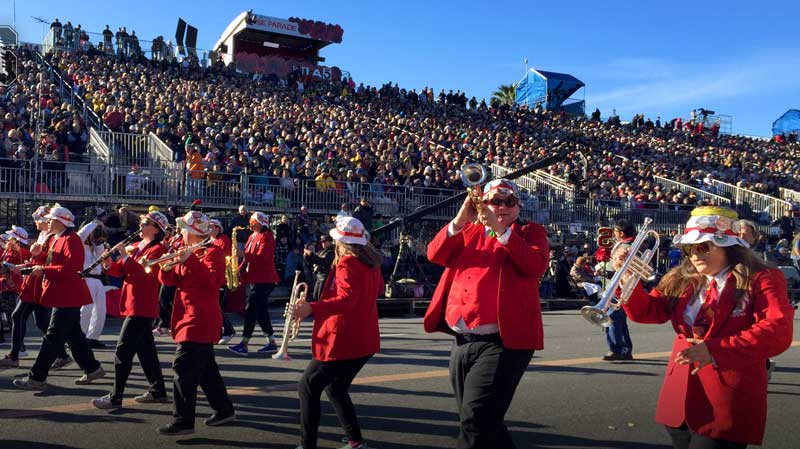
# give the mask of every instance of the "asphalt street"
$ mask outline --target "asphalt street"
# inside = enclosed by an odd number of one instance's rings
[[[217,360],[237,410],[238,422],[223,427],[209,428],[201,421],[212,412],[203,399],[199,403],[195,435],[169,438],[156,434],[156,428],[171,421],[171,404],[141,405],[130,400],[144,389],[144,378],[137,362],[129,382],[124,408],[109,412],[95,409],[89,401],[108,392],[113,382],[113,346],[121,322],[109,319],[102,339],[109,348],[95,352],[109,374],[92,385],[76,386],[73,381],[81,374],[75,365],[51,373],[49,390],[37,393],[15,390],[11,379],[25,374],[24,368],[0,371],[0,449],[147,448],[293,448],[299,443],[298,406],[296,383],[310,358],[310,321],[303,324],[299,338],[290,345],[291,362],[274,361],[267,355],[238,356],[218,346]],[[590,448],[669,449],[669,440],[662,427],[653,422],[655,406],[674,332],[668,325],[630,325],[636,360],[629,362],[604,362],[599,359],[606,351],[603,332],[582,319],[576,310],[544,312],[545,350],[537,352],[518,389],[506,420],[518,448]],[[455,448],[457,416],[447,374],[451,337],[424,333],[420,317],[381,318],[382,350],[364,367],[351,391],[365,436],[371,447],[383,449],[429,448]],[[800,327],[796,318],[794,346],[777,358],[778,367],[769,386],[769,410],[764,449],[799,449],[800,438],[795,434],[800,408]],[[340,448],[342,433],[332,408],[324,401],[319,447]],[[161,363],[169,386],[172,378],[171,364],[174,345],[168,337],[157,338]],[[31,366],[40,337],[31,323],[27,343],[32,356],[22,360],[22,368]],[[279,308],[272,309],[272,317],[280,316]],[[283,321],[272,319],[277,330]],[[260,336],[254,342],[264,344]]]

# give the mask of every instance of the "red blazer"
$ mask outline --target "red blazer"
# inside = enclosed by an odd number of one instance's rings
[[[42,284],[41,279],[29,276],[24,276],[21,287],[20,298],[21,302],[41,304]],[[30,267],[38,265],[43,265],[46,261],[48,249],[52,240],[53,236],[50,234],[42,245],[42,249],[38,256],[34,258],[31,256],[30,260],[23,266]]]
[[[79,307],[93,303],[85,280],[78,274],[84,267],[84,247],[80,237],[73,231],[66,231],[62,236],[51,240],[51,246],[49,251],[45,251],[44,279],[42,283],[42,289],[41,304],[47,307],[68,308]],[[47,264],[47,258],[52,254],[51,262]]]
[[[329,361],[354,359],[377,353],[380,348],[380,339],[377,309],[377,297],[384,287],[382,274],[379,267],[371,268],[354,256],[344,256],[339,261],[327,278],[320,300],[310,303],[313,312],[314,322],[312,333],[312,354],[315,359],[322,361]]]
[[[498,324],[504,346],[511,349],[543,350],[543,331],[539,293],[539,280],[546,270],[549,260],[549,245],[544,227],[535,223],[514,223],[507,245],[500,247],[489,265],[500,270],[500,282],[497,296]],[[460,257],[463,248],[474,243],[485,230],[484,226],[470,223],[459,233],[451,237],[447,237],[446,225],[428,245],[427,256],[430,261],[446,267],[435,290],[423,321],[426,332],[441,332],[452,333],[445,321],[446,301],[457,269],[468,266],[469,262]]]
[[[150,273],[145,273],[143,266],[138,262],[144,258],[152,260],[162,256],[166,251],[166,247],[160,242],[151,244],[142,250],[140,254],[135,253],[123,261],[117,261],[111,264],[107,271],[110,276],[123,278],[123,283],[120,295],[119,308],[121,316],[130,316],[150,318],[156,318],[159,314],[159,291],[160,285],[158,279],[159,266],[155,265]],[[144,244],[140,241],[133,244],[137,249]]]
[[[222,325],[222,314],[219,305],[218,290],[224,282],[225,260],[220,249],[212,245],[203,250],[199,250],[192,255],[182,264],[169,271],[159,271],[158,276],[160,282],[168,286],[177,286],[171,320],[171,332],[175,342],[217,343]]]
[[[22,291],[23,278],[20,274],[9,273],[9,274],[0,279],[0,292],[6,290],[18,293]],[[8,262],[16,265],[20,265],[27,261],[31,256],[30,252],[24,248],[20,248],[20,251],[16,253],[7,248],[0,257],[0,262]]]
[[[212,244],[222,250],[224,256],[230,256],[232,247],[231,239],[226,234],[220,233],[216,238],[212,240]]]
[[[275,240],[271,231],[267,229],[263,229],[260,233],[253,232],[249,237],[245,246],[244,253],[244,262],[240,269],[242,280],[242,284],[275,283],[281,282],[275,267],[274,257],[275,247]]]
[[[778,355],[790,346],[792,339],[794,310],[788,301],[786,281],[783,275],[778,269],[768,269],[755,274],[747,293],[748,301],[743,309],[737,309],[735,302],[735,278],[729,279],[720,295],[718,307],[705,339],[706,344],[714,359],[715,366],[706,366],[693,377],[690,373],[696,366],[674,364],[678,352],[691,346],[685,339],[691,336],[691,330],[684,322],[683,315],[688,303],[693,297],[693,291],[690,287],[671,308],[668,299],[656,290],[647,293],[639,285],[624,308],[631,320],[642,323],[662,323],[670,321],[677,332],[657,406],[656,421],[670,427],[679,427],[685,422],[692,431],[708,437],[743,443],[761,445],[766,419],[767,382],[766,359]]]

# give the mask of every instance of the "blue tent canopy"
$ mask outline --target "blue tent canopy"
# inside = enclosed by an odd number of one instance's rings
[[[545,71],[531,68],[516,85],[516,104],[532,107],[538,104],[548,110],[555,110],[564,109],[572,113],[583,113],[583,101],[569,104],[563,104],[567,99],[577,91],[585,86],[583,82],[568,74]]]
[[[800,133],[800,110],[796,109],[790,109],[774,122],[772,128],[772,135],[788,134],[792,132]]]

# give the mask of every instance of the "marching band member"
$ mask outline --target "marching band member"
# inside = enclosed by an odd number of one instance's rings
[[[0,262],[9,263],[15,265],[21,264],[30,258],[30,253],[26,247],[28,243],[28,233],[23,227],[12,226],[12,228],[4,233],[5,248],[0,255]],[[10,318],[17,304],[17,300],[21,291],[22,276],[4,268],[0,273],[0,304],[2,307],[2,313],[12,322]],[[0,342],[4,342],[3,333],[6,331],[0,323]],[[0,367],[3,366],[2,360],[0,360]],[[10,330],[13,332],[13,323]]]
[[[51,312],[49,308],[42,305],[41,297],[42,291],[42,283],[40,279],[29,276],[24,276],[20,288],[19,301],[11,316],[12,324],[12,340],[11,351],[0,362],[0,368],[15,368],[19,366],[18,358],[28,355],[24,348],[24,339],[26,334],[28,317],[33,314],[34,324],[39,328],[43,335],[46,334]],[[20,268],[40,265],[46,262],[47,254],[53,234],[48,231],[48,221],[45,217],[51,208],[45,206],[39,206],[32,215],[39,233],[36,241],[30,248],[31,257],[28,263],[19,264],[14,274],[19,274]],[[73,359],[68,355],[62,346],[58,356],[50,369],[59,369],[72,363]]]
[[[765,428],[767,399],[767,372],[764,368],[767,358],[778,355],[791,345],[794,311],[788,300],[786,282],[781,271],[769,267],[748,248],[748,244],[737,235],[736,213],[730,209],[705,206],[694,209],[685,229],[673,242],[685,252],[683,263],[666,274],[649,294],[639,284],[624,307],[631,320],[642,323],[664,323],[670,321],[677,334],[657,406],[656,421],[666,426],[675,448],[744,448],[749,444],[761,444]]]
[[[350,442],[343,448],[366,448],[348,390],[354,378],[370,358],[379,351],[380,341],[377,308],[377,297],[384,287],[380,268],[382,257],[366,239],[363,225],[358,219],[351,217],[338,218],[330,234],[336,242],[334,267],[328,277],[319,300],[311,303],[300,299],[296,306],[297,317],[302,319],[313,313],[312,348],[313,359],[307,367],[298,385],[301,413],[301,449],[316,449],[320,413],[320,398],[322,391],[326,391]]]
[[[274,258],[275,246],[275,239],[269,228],[269,220],[267,215],[262,212],[254,212],[251,216],[249,225],[252,232],[244,248],[244,262],[240,268],[242,283],[251,285],[250,292],[246,304],[242,338],[241,342],[237,345],[228,347],[231,351],[239,355],[248,355],[248,344],[257,322],[267,338],[267,344],[257,351],[263,353],[276,350],[277,346],[274,339],[272,326],[268,310],[268,300],[270,294],[280,279],[276,270]]]
[[[539,295],[539,279],[548,267],[549,247],[545,230],[540,224],[518,222],[520,207],[518,187],[508,179],[497,179],[486,184],[481,205],[474,204],[468,195],[454,219],[438,233],[428,246],[427,255],[430,261],[446,267],[423,320],[426,332],[443,332],[455,335],[450,360],[450,375],[460,416],[460,431],[457,442],[458,449],[499,447],[511,449],[515,446],[503,421],[517,386],[533,355],[534,350],[543,348],[543,334]]]
[[[222,251],[223,255],[230,256],[232,251],[232,243],[230,238],[223,231],[223,227],[220,221],[212,218],[209,222],[211,226],[211,232],[212,244],[216,246]],[[222,315],[223,324],[222,326],[221,337],[218,344],[223,345],[228,344],[235,333],[234,327],[225,315],[225,309],[228,292],[227,286],[224,282],[219,291],[219,302]]]
[[[90,347],[94,349],[101,349],[106,347],[99,340],[104,327],[106,315],[106,302],[105,289],[102,283],[102,268],[98,265],[90,273],[83,275],[92,299],[92,303],[82,306],[81,311],[80,324]],[[84,270],[88,267],[103,254],[105,248],[101,241],[102,229],[99,220],[93,220],[80,228],[77,233],[83,243],[84,249]]]
[[[627,317],[624,310],[621,308],[610,311],[611,325],[602,328],[605,334],[608,351],[601,359],[607,361],[633,360],[632,349],[632,342],[627,322]],[[633,224],[627,220],[622,219],[615,221],[613,229],[613,234],[615,242],[611,250],[612,255],[616,252],[621,245],[628,245],[634,241],[636,237],[636,230]]]
[[[120,301],[120,312],[125,318],[122,324],[115,351],[115,379],[112,392],[91,402],[98,408],[103,409],[117,408],[121,406],[127,381],[132,368],[133,357],[137,355],[148,383],[148,391],[136,397],[135,401],[141,403],[160,403],[167,402],[167,393],[155,343],[151,330],[153,321],[158,315],[158,295],[159,289],[158,266],[151,266],[152,270],[148,273],[140,262],[144,260],[154,260],[162,256],[166,251],[166,247],[161,243],[168,223],[167,219],[161,212],[153,211],[141,216],[139,233],[142,240],[131,245],[121,252],[121,258],[113,263],[108,258],[106,264],[109,275],[123,279]]]
[[[162,284],[159,289],[159,313],[152,332],[154,336],[163,336],[168,334],[169,330],[176,287]],[[183,244],[182,236],[172,224],[166,228],[165,237],[167,252],[177,251]]]
[[[48,221],[49,232],[54,234],[44,264],[34,266],[30,276],[34,282],[42,282],[41,304],[53,308],[50,321],[35,362],[26,378],[13,380],[14,385],[20,389],[41,390],[46,388],[46,380],[51,366],[67,341],[75,360],[84,372],[83,376],[74,382],[78,385],[85,385],[104,376],[105,372],[89,347],[80,326],[80,307],[92,301],[87,286],[79,274],[84,265],[84,252],[81,240],[74,231],[74,215],[65,207],[53,207],[45,217]]]
[[[177,345],[173,367],[175,373],[173,387],[174,405],[173,422],[166,426],[159,428],[158,432],[164,435],[182,435],[194,433],[197,386],[201,387],[215,414],[205,421],[205,425],[218,426],[235,420],[236,415],[214,357],[214,343],[218,340],[222,319],[218,303],[217,291],[224,282],[225,258],[219,248],[211,245],[191,252],[187,251],[181,256],[177,265],[164,265],[158,275],[160,283],[177,287],[171,323],[172,336]],[[176,219],[186,246],[190,246],[201,242],[208,237],[211,231],[206,215],[198,211],[190,211],[184,217]]]

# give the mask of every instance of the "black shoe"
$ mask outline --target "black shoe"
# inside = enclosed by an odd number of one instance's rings
[[[628,353],[622,356],[622,360],[624,360],[629,361],[634,359],[631,353]]]
[[[219,426],[233,421],[236,419],[236,415],[234,411],[232,411],[227,414],[221,414],[218,412],[214,414],[209,418],[204,421],[207,426]]]
[[[88,346],[93,349],[105,349],[106,345],[98,340],[94,339],[87,339]]]
[[[158,433],[162,435],[172,436],[187,435],[195,433],[194,427],[188,427],[180,425],[176,423],[172,423],[166,426],[158,428]]]
[[[623,360],[623,356],[617,353],[613,352],[608,352],[602,359],[602,360],[607,361],[614,361]]]

